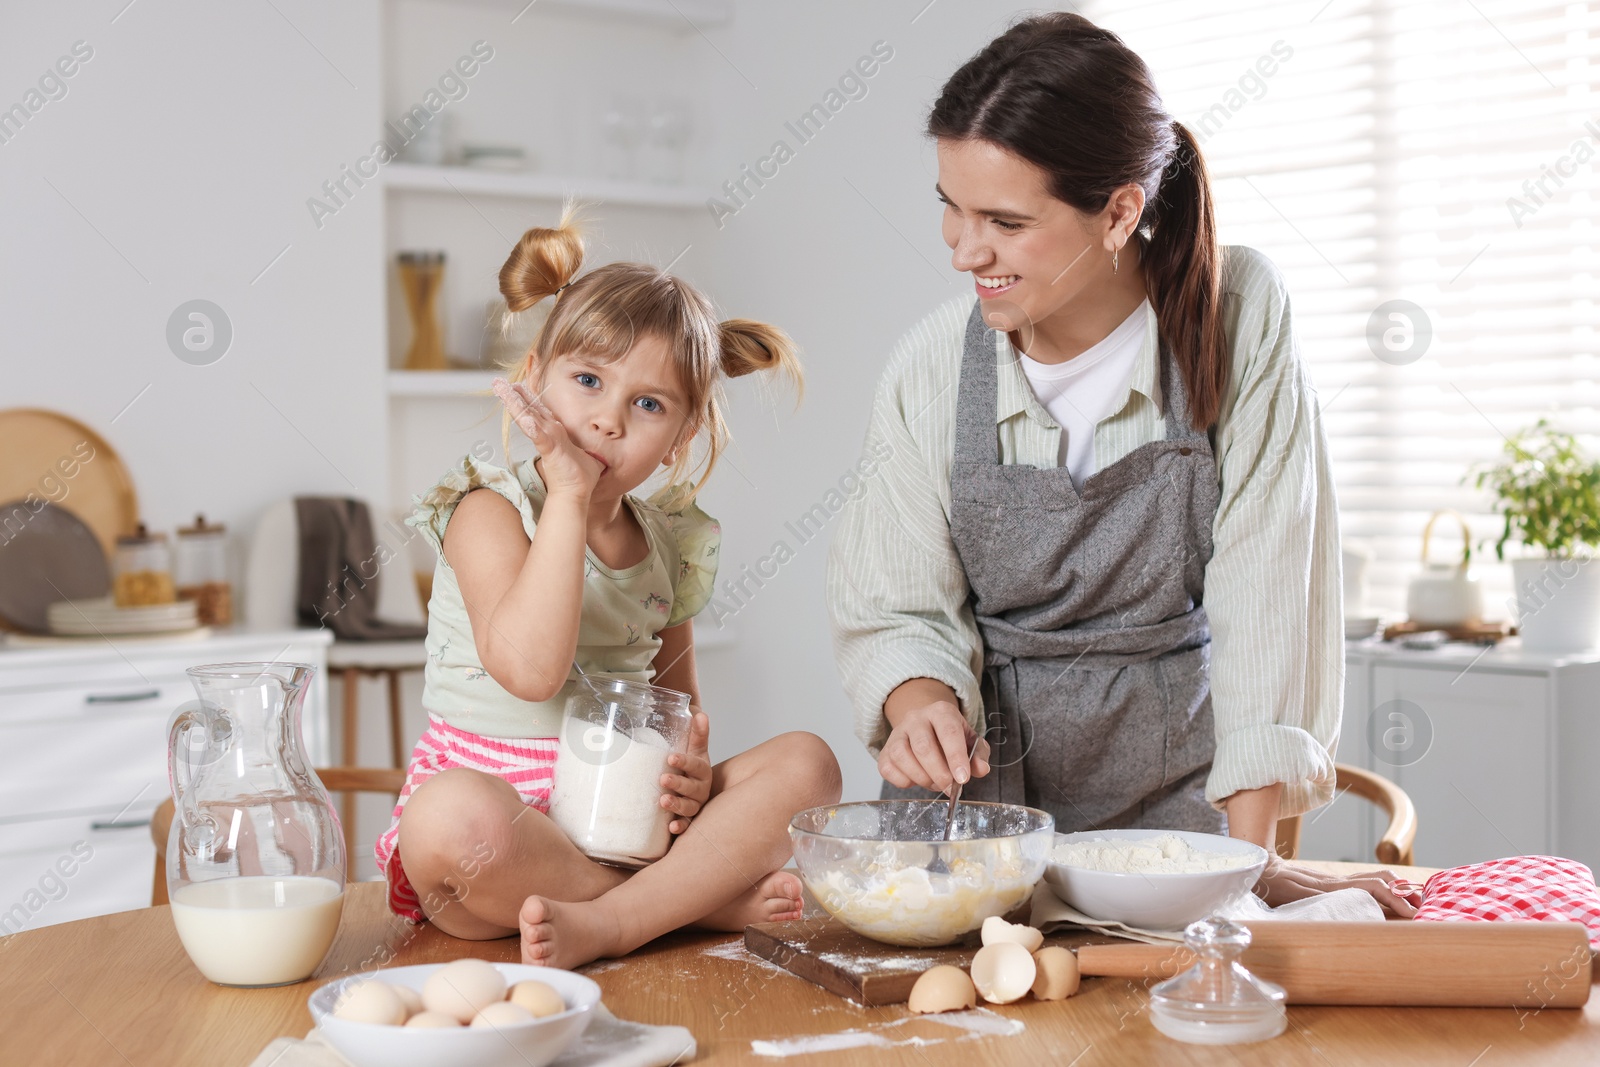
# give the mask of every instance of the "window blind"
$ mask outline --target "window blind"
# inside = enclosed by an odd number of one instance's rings
[[[1454,508],[1466,515],[1474,536],[1476,569],[1485,579],[1489,617],[1506,617],[1511,574],[1492,554],[1502,521],[1467,477],[1474,464],[1496,459],[1507,436],[1545,416],[1594,447],[1600,442],[1600,368],[1596,340],[1600,286],[1600,2],[1552,3],[1535,0],[1218,0],[1201,6],[1177,0],[1085,3],[1083,14],[1118,33],[1150,65],[1169,110],[1199,136],[1213,177],[1223,242],[1254,246],[1273,258],[1287,278],[1300,345],[1318,389],[1337,481],[1343,537],[1373,553],[1367,604],[1378,611],[1402,611],[1406,583],[1419,567],[1422,528],[1433,509]],[[1432,546],[1437,562],[1459,553],[1457,533]]]

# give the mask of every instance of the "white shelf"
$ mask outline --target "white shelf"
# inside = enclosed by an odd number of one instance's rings
[[[702,208],[709,196],[708,191],[695,187],[560,176],[525,172],[507,172],[459,166],[438,166],[393,162],[383,169],[385,184],[390,190],[451,194],[473,194],[559,201],[571,197],[587,202],[673,208]]]
[[[532,14],[542,9],[635,21],[687,32],[706,27],[723,25],[733,21],[733,5],[732,0],[540,0],[530,4],[528,0],[442,0],[454,4],[470,3],[474,6],[490,6],[515,12]]]
[[[493,379],[499,375],[498,370],[465,370],[422,371],[390,370],[387,375],[388,392],[393,397],[460,397],[486,399],[494,398],[489,392]]]

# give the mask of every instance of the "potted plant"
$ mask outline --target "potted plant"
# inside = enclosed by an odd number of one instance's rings
[[[1553,652],[1586,650],[1600,645],[1600,567],[1592,566],[1593,550],[1600,542],[1600,463],[1590,458],[1573,435],[1555,431],[1545,418],[1506,441],[1503,460],[1478,470],[1475,485],[1495,493],[1495,509],[1504,515],[1504,527],[1495,545],[1497,557],[1504,560],[1506,543],[1517,540],[1527,554],[1511,561],[1515,595],[1510,603],[1526,648]]]

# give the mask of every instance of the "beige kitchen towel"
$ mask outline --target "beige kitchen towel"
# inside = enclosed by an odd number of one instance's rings
[[[601,1004],[596,1007],[594,1016],[577,1044],[551,1063],[550,1067],[662,1067],[692,1061],[697,1051],[695,1039],[685,1027],[647,1025],[618,1019]],[[249,1067],[351,1067],[350,1063],[327,1044],[319,1031],[314,1029],[303,1039],[284,1037],[275,1039],[259,1054]]]
[[[1288,920],[1305,921],[1384,921],[1386,917],[1382,907],[1366,890],[1352,887],[1305,898],[1272,909],[1250,892],[1244,892],[1217,908],[1217,913],[1236,921]],[[1040,929],[1064,926],[1080,926],[1097,932],[1152,944],[1180,943],[1184,941],[1183,931],[1168,931],[1141,929],[1116,922],[1094,919],[1072,908],[1060,899],[1049,884],[1041,881],[1033,895],[1030,925]]]

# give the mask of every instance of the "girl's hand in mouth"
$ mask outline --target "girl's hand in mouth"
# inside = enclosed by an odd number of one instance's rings
[[[586,497],[592,494],[598,480],[608,467],[605,463],[574,444],[564,427],[550,409],[521,382],[513,384],[498,378],[493,383],[493,390],[519,427],[535,444],[541,459],[541,475],[550,494],[561,492],[577,493]]]

